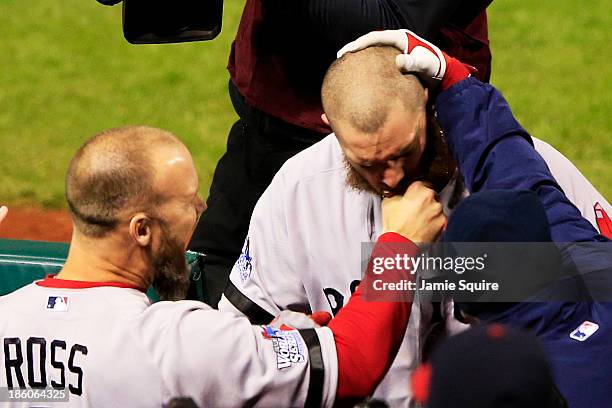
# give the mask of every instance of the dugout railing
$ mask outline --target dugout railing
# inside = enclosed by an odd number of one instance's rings
[[[68,254],[69,245],[64,243],[20,240],[0,239],[0,296],[7,294],[24,286],[36,280],[41,279],[50,274],[57,274],[61,269]],[[202,278],[204,255],[189,251],[185,255],[190,269],[191,279],[198,280]],[[151,287],[146,294],[155,302],[159,298]],[[202,293],[198,293],[199,300],[205,300]],[[199,287],[202,285],[193,285]]]

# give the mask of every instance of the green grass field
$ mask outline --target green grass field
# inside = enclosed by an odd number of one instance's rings
[[[226,86],[228,77],[225,67],[229,50],[245,0],[226,0],[222,34],[212,42],[145,46],[130,46],[121,35],[121,7],[104,7],[92,0],[0,0],[0,202],[14,206],[38,204],[47,207],[63,208],[63,177],[71,155],[87,137],[105,128],[129,124],[144,124],[166,128],[179,135],[192,151],[200,172],[203,196],[207,194],[215,164],[223,152],[227,133],[235,117],[227,96]],[[595,0],[585,5],[570,0],[529,2],[514,0],[498,0],[489,8],[490,34],[494,58],[492,82],[504,92],[519,120],[532,134],[550,142],[570,158],[608,199],[612,198],[610,176],[612,153],[611,124],[612,69],[610,65],[612,22],[607,1]]]

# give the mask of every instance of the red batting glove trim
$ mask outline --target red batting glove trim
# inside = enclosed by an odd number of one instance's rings
[[[332,319],[332,317],[330,313],[325,311],[317,311],[313,313],[310,317],[314,322],[320,326],[327,326],[328,324]]]
[[[470,76],[473,71],[473,73],[477,72],[476,68],[470,66],[461,62],[445,53],[443,53],[446,61],[446,72],[442,81],[441,86],[442,90],[446,90],[452,86],[456,83]]]
[[[439,53],[429,44],[423,41],[407,32],[406,33],[408,40],[408,48],[407,53],[410,54],[416,46],[422,47],[430,51],[434,56],[439,56]],[[440,74],[441,64],[439,64],[437,73],[433,76],[438,78]]]
[[[599,202],[595,202],[594,209],[597,223],[601,234],[608,238],[612,239],[612,221],[608,215]]]

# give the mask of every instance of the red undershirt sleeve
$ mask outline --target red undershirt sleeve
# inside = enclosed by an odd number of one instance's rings
[[[328,325],[334,335],[336,345],[339,371],[336,401],[343,404],[358,401],[372,394],[388,370],[395,357],[405,335],[412,305],[412,293],[402,293],[403,300],[388,301],[384,296],[374,298],[370,295],[375,280],[380,279],[382,275],[373,272],[373,260],[378,257],[387,258],[394,258],[398,255],[416,256],[419,248],[409,240],[396,233],[385,233],[380,237],[375,246],[363,280],[347,304]],[[386,269],[384,273],[388,276],[403,277],[413,279],[414,275],[409,273]]]

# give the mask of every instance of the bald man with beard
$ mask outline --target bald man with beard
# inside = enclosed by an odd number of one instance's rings
[[[447,216],[460,198],[470,193],[464,187],[434,117],[429,92],[414,75],[401,74],[395,63],[397,50],[390,47],[371,47],[360,51],[346,54],[331,65],[323,82],[322,97],[325,114],[323,118],[336,132],[287,161],[256,205],[242,252],[232,271],[229,284],[219,305],[219,309],[247,316],[254,322],[264,321],[284,310],[326,310],[333,314],[339,313],[361,280],[368,255],[361,244],[375,242],[383,229],[381,205],[382,197],[398,197],[417,179],[434,188]],[[412,397],[406,378],[420,360],[425,339],[432,326],[433,305],[415,301],[403,344],[393,365],[373,397],[385,399],[391,406],[406,406]],[[536,149],[543,157],[568,197],[582,212],[594,225],[593,200],[606,201],[560,153],[541,141],[534,140]]]
[[[190,153],[174,135],[158,129],[142,127],[130,127],[104,132],[94,137],[82,146],[71,161],[66,180],[66,198],[75,228],[67,261],[57,278],[99,281],[112,280],[146,289],[151,283],[162,300],[184,300],[189,281],[183,254],[198,218],[205,206],[199,195],[199,181]]]
[[[200,197],[198,178],[190,152],[175,136],[164,130],[140,126],[112,129],[93,136],[74,154],[66,178],[66,197],[75,227],[67,260],[61,271],[0,298],[0,363],[0,391],[5,390],[3,406],[22,406],[15,393],[24,389],[27,396],[53,396],[56,400],[43,402],[72,407],[159,407],[176,397],[190,398],[199,406],[277,406],[284,407],[345,405],[364,398],[376,387],[393,360],[407,326],[412,302],[379,302],[373,307],[363,301],[359,288],[343,313],[323,328],[305,316],[283,315],[285,323],[268,321],[262,326],[252,326],[248,319],[220,312],[198,301],[157,302],[153,305],[145,293],[151,284],[163,300],[184,299],[189,279],[184,253],[204,205]],[[408,253],[416,255],[418,248],[410,243],[436,239],[446,220],[430,189],[417,183],[401,199],[385,209],[387,232],[381,239],[402,244]],[[290,321],[308,325],[297,330],[285,324]],[[329,321],[328,314],[315,315],[320,324]],[[401,203],[410,205],[411,211],[396,207]],[[366,374],[359,368],[370,367]]]

